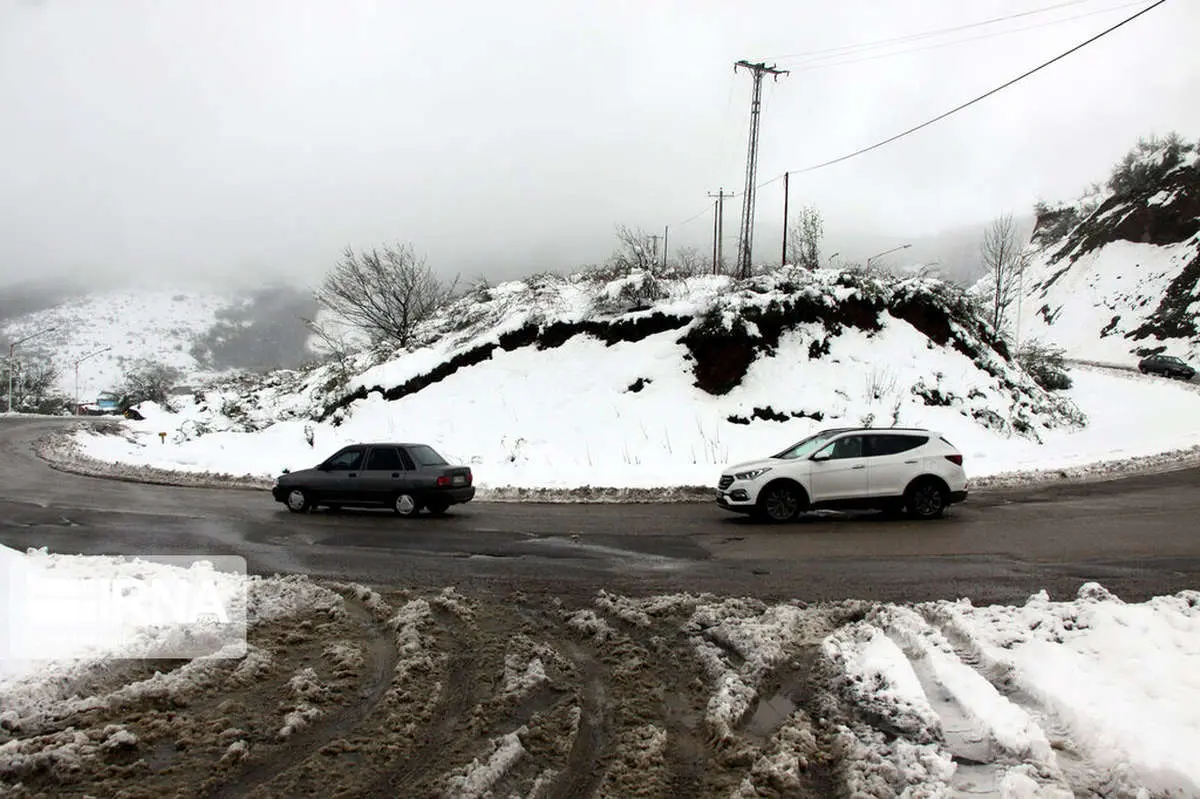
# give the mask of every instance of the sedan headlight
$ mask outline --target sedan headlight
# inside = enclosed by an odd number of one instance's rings
[[[753,480],[770,471],[770,467],[764,467],[736,473],[734,475],[735,479],[740,480]]]

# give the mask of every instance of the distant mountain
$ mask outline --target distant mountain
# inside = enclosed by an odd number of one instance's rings
[[[1132,362],[1145,354],[1164,351],[1196,361],[1200,358],[1200,159],[1196,144],[1176,139],[1143,141],[1115,169],[1107,185],[1072,203],[1040,207],[1032,240],[1039,253],[1026,274],[1021,312],[1025,337],[1034,336],[1059,344],[1076,357]]]
[[[17,357],[50,360],[59,372],[58,388],[68,396],[75,392],[75,362],[91,355],[79,364],[79,391],[84,397],[117,387],[128,369],[142,362],[160,364],[178,370],[180,384],[188,384],[238,370],[261,371],[295,366],[312,357],[303,318],[311,318],[317,310],[309,294],[285,287],[271,286],[240,294],[156,289],[109,289],[89,292],[82,288],[30,283],[0,289],[0,346],[6,344],[39,333],[18,348]]]

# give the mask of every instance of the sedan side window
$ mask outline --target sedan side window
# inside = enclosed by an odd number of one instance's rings
[[[367,471],[400,471],[404,468],[397,449],[393,447],[374,447],[368,457],[367,466]]]
[[[360,468],[363,457],[363,449],[354,449],[348,450],[337,455],[328,462],[328,469],[331,471],[354,471]]]

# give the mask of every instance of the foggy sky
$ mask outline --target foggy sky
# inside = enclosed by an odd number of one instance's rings
[[[678,224],[710,206],[705,193],[742,188],[751,79],[732,62],[765,59],[794,71],[765,87],[759,181],[837,156],[906,129],[1015,76],[1138,10],[1123,0],[1085,0],[1049,13],[886,47],[846,52],[839,67],[793,55],[890,38],[1056,5],[1064,0],[846,0],[764,0],[752,5],[713,0],[439,2],[396,0],[0,0],[0,284],[36,276],[100,273],[170,281],[208,277],[247,284],[283,275],[299,283],[314,283],[343,249],[406,240],[444,272],[504,277],[601,261],[612,248],[614,224],[671,231],[671,244],[710,249],[711,214]],[[825,216],[829,247],[878,246],[1027,210],[1038,199],[1070,199],[1107,170],[1141,135],[1175,129],[1192,140],[1200,135],[1200,59],[1193,57],[1200,2],[1175,0],[1021,84],[888,148],[791,180],[791,207],[814,203]],[[777,252],[782,182],[760,192],[756,254]],[[740,200],[726,204],[727,253],[734,249]],[[984,35],[991,38],[884,58],[880,55]],[[994,33],[1037,25],[1013,36]]]

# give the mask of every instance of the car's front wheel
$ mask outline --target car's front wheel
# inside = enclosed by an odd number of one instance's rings
[[[393,508],[396,514],[403,517],[411,517],[417,515],[420,509],[420,505],[412,494],[400,493],[394,497],[393,504]]]
[[[761,518],[766,521],[777,523],[787,522],[796,519],[805,506],[806,502],[803,492],[798,486],[785,482],[778,482],[765,487],[759,496],[757,514]]]
[[[906,494],[905,506],[911,516],[918,519],[932,519],[942,517],[948,503],[947,491],[936,481],[931,479],[923,479],[911,486]]]
[[[285,504],[290,511],[296,513],[306,513],[311,507],[311,503],[310,499],[305,491],[298,488],[294,488],[289,491],[285,499]]]

